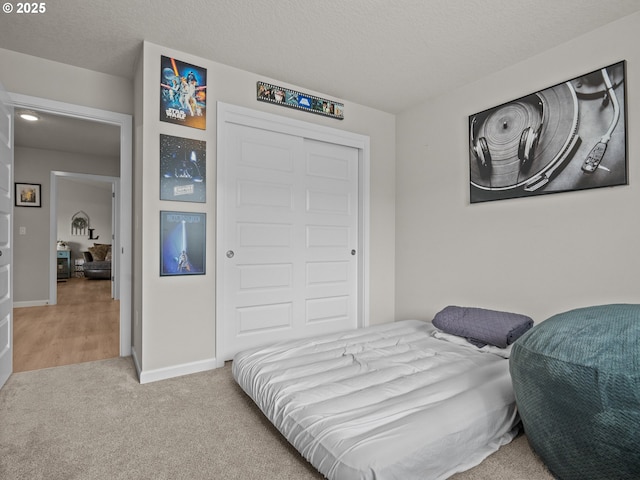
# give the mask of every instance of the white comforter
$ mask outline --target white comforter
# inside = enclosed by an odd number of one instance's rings
[[[441,479],[474,466],[516,436],[518,417],[508,367],[508,360],[470,345],[460,345],[435,337],[436,328],[425,322],[409,320],[315,338],[281,343],[240,353],[233,360],[233,373],[236,381],[295,448],[328,479],[375,479],[422,480]]]

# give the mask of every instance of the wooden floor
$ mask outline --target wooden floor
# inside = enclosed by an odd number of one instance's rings
[[[57,305],[14,308],[13,358],[14,364],[13,371],[18,372],[72,364],[115,357],[119,356],[119,301],[111,299],[111,286],[109,280],[91,280],[84,278],[73,278],[63,282],[57,282]]]

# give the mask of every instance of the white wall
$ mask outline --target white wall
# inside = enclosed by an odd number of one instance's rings
[[[127,114],[133,114],[133,89],[131,81],[127,79],[72,66],[0,48],[0,63],[4,66],[0,72],[0,82],[8,92],[15,93],[110,111]]]
[[[42,208],[14,207],[14,230],[13,234],[14,246],[13,255],[14,303],[27,302],[31,304],[46,304],[50,297],[49,287],[50,221],[50,171],[60,171],[112,176],[119,177],[119,159],[115,158],[83,155],[72,153],[29,148],[15,148],[14,159],[14,179],[18,182],[41,184],[41,192]],[[19,235],[19,226],[25,226],[26,235]]]
[[[164,369],[197,368],[215,358],[215,244],[216,100],[367,135],[371,137],[371,228],[370,323],[375,324],[394,320],[394,234],[392,226],[395,222],[395,116],[351,103],[345,102],[345,119],[341,121],[256,101],[256,81],[261,80],[313,94],[302,86],[289,85],[280,80],[267,78],[149,43],[145,43],[141,68],[134,83],[143,82],[142,121],[141,132],[139,125],[140,117],[136,115],[136,149],[142,148],[142,158],[137,160],[135,184],[136,198],[143,199],[135,224],[136,245],[144,245],[140,266],[136,264],[135,279],[134,318],[140,318],[140,329],[134,324],[134,350],[144,374],[172,375]],[[207,141],[207,204],[186,204],[159,200],[159,133]],[[172,209],[207,213],[207,274],[203,276],[181,277],[159,277],[159,211]],[[158,118],[159,102],[160,55],[171,56],[207,69],[207,131],[160,122]]]
[[[639,163],[640,107],[637,98],[640,87],[640,51],[637,46],[640,27],[640,14],[635,14],[563,45],[432,100],[398,116],[397,123],[396,284],[396,317],[430,319],[437,311],[450,304],[485,307],[526,313],[539,322],[556,313],[581,306],[617,302],[640,303],[638,284],[640,232],[640,174]],[[627,59],[627,80],[629,185],[475,204],[469,202],[469,149],[468,116],[616,62]]]

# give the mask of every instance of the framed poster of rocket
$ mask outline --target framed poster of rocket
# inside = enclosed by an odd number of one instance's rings
[[[206,258],[205,254],[206,236],[206,213],[177,212],[173,211],[160,211],[160,218],[161,241],[160,250],[160,276],[202,275],[206,273]]]
[[[626,130],[626,63],[621,61],[487,110],[469,116],[469,145],[470,203],[628,184],[628,173]]]
[[[160,101],[160,120],[166,122],[177,124],[204,130],[206,129],[206,104],[207,72],[205,68],[182,62],[173,58],[161,56]]]

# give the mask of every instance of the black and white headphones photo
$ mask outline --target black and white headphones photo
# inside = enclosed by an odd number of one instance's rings
[[[625,61],[601,68],[548,88],[469,116],[469,162],[471,203],[542,194],[627,184]]]
[[[537,124],[531,124],[526,126],[520,133],[517,149],[517,157],[520,161],[520,169],[525,172],[529,170],[532,161],[535,155],[535,151],[539,141],[544,122],[544,102],[538,94],[534,94],[516,101],[529,103],[537,108],[539,114]],[[476,139],[478,126],[479,121],[484,122],[487,118],[481,114],[472,116],[470,131],[471,138],[470,139],[472,151],[476,159],[481,175],[490,175],[492,168],[492,159],[488,141],[486,137],[482,136]],[[502,128],[506,131],[509,127],[509,120],[505,117],[502,118]]]

